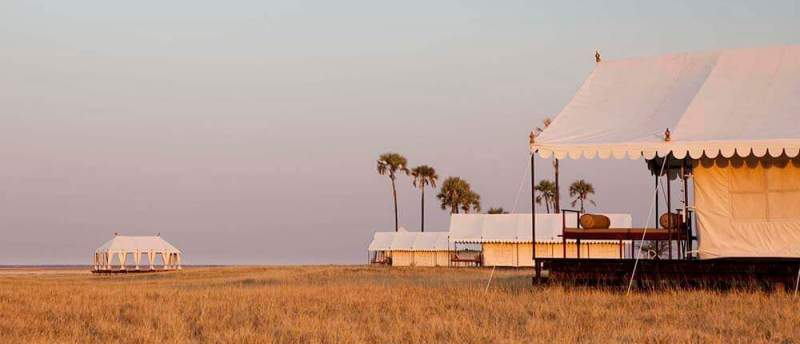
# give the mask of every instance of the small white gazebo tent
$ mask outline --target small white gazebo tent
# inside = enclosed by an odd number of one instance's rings
[[[155,262],[160,255],[161,261],[161,270],[170,270],[181,269],[182,257],[182,252],[178,249],[166,241],[158,235],[154,236],[127,236],[115,234],[114,238],[108,241],[98,248],[95,252],[93,260],[93,271],[98,272],[125,271],[129,270],[126,264],[128,255],[132,256],[134,264],[133,271],[152,270],[157,270]],[[148,266],[141,266],[142,257],[147,258]]]

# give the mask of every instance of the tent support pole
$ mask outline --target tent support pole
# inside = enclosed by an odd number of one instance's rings
[[[668,239],[669,237],[668,246],[668,251],[669,249],[668,257],[671,261],[672,257],[672,236],[673,228],[672,219],[671,212],[672,214],[671,199],[671,182],[669,176],[669,159],[670,155],[668,155],[664,158],[666,159],[667,169],[666,177],[667,181],[666,185],[667,193],[667,213],[669,218],[668,223],[669,226],[668,231]]]
[[[688,161],[684,158],[682,166],[683,171],[682,175],[683,179],[684,199],[684,225],[686,226],[686,230],[684,230],[686,236],[684,246],[684,259],[688,258],[689,251],[691,251],[691,232],[688,230],[691,228],[690,223],[688,204],[689,199],[688,192],[689,194],[688,185],[688,175],[689,171],[688,166]]]
[[[654,228],[657,229],[659,228],[659,180],[660,176],[657,171],[654,175],[656,177],[654,178],[655,184],[654,183],[655,190],[654,195],[655,193],[655,199]],[[661,247],[660,241],[655,241],[656,250],[660,255],[660,245]]]

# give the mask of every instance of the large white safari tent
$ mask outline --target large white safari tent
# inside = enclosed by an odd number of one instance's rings
[[[129,271],[148,271],[181,269],[182,257],[182,252],[159,236],[127,236],[115,234],[113,238],[105,243],[96,250],[92,261],[93,265],[93,271],[98,272]],[[127,258],[132,257],[132,264]]]
[[[689,204],[690,197],[684,192],[677,208],[667,197],[667,208],[672,212],[680,208],[683,224],[675,229],[655,229],[640,232],[646,235],[656,230],[666,230],[669,244],[677,243],[677,257],[690,259],[733,258],[800,258],[800,106],[800,46],[773,47],[672,54],[656,57],[598,61],[595,68],[573,98],[540,135],[531,135],[532,164],[536,155],[545,158],[569,159],[616,158],[645,159],[656,177],[679,178],[683,183],[682,189],[694,193],[694,205]],[[692,213],[696,214],[696,231],[693,227]],[[687,181],[690,177],[693,181],[691,190]],[[539,230],[538,223],[534,223],[532,230]],[[655,199],[643,196],[642,202]],[[590,231],[569,235],[580,236]]]
[[[531,237],[531,214],[452,214],[451,218],[450,231],[450,240],[457,249],[460,244],[480,244],[483,260],[481,265],[488,266],[519,267],[533,267]],[[537,223],[536,242],[537,257],[563,257],[561,230],[563,221],[567,221],[568,225],[574,226],[576,219],[572,217],[562,218],[562,214],[536,214]],[[591,258],[621,258],[625,253],[622,243],[616,240],[590,240],[583,243],[580,247],[582,257]],[[612,226],[619,228],[631,228],[631,218],[630,214],[604,214],[610,218]],[[567,257],[576,257],[578,247],[574,241],[570,241],[566,247]]]

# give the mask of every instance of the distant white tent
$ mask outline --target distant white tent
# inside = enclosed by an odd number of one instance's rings
[[[394,266],[447,266],[449,262],[449,251],[448,232],[404,232],[376,232],[368,249],[370,252],[374,252],[376,258],[372,258],[372,262],[379,263],[390,263]]]
[[[159,236],[124,236],[115,234],[114,238],[105,243],[96,250],[93,259],[93,269],[98,272],[125,271],[132,267],[135,271],[159,269],[156,260],[161,259],[160,270],[166,270],[181,269],[182,257],[182,252]],[[128,257],[132,258],[134,264],[128,264]],[[147,258],[147,264],[143,266],[143,259]]]

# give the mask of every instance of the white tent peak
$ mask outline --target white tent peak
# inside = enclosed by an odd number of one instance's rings
[[[160,252],[165,251],[171,253],[180,253],[181,251],[171,244],[159,236],[129,236],[116,234],[113,238],[102,245],[95,252],[127,252],[140,251],[144,252],[151,251],[155,251]]]
[[[739,156],[797,156],[800,151],[800,136],[795,128],[800,105],[800,46],[773,46],[758,48],[730,49],[603,61],[597,65],[573,98],[531,145],[531,150],[546,158],[554,155],[558,158],[625,158],[652,158],[672,154],[679,159],[689,156],[695,159],[705,156],[709,158]],[[669,142],[664,140],[665,127],[671,131]]]

